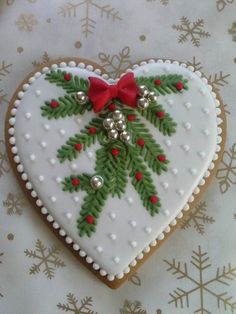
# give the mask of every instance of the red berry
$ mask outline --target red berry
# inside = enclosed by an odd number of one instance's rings
[[[137,144],[141,147],[142,147],[146,144],[145,143],[144,139],[140,138],[139,140],[138,138]]]
[[[154,204],[158,202],[158,200],[159,200],[157,196],[153,195],[151,197],[150,195],[150,199],[149,197],[150,202]]]
[[[116,109],[116,104],[114,103],[112,103],[108,105],[108,109],[111,111],[117,110]]]
[[[114,147],[111,151],[111,153],[114,157],[115,156],[119,155],[119,150],[115,148]]]
[[[71,79],[71,74],[70,73],[66,73],[64,74],[64,78],[66,81],[70,81]]]
[[[80,180],[77,178],[73,178],[71,181],[73,186],[78,186],[80,184]]]
[[[175,85],[176,89],[179,91],[180,91],[184,88],[184,84],[181,82],[177,82]]]
[[[155,85],[160,86],[161,85],[161,81],[162,80],[158,79],[154,81]]]
[[[93,135],[96,134],[96,130],[97,131],[95,127],[91,127],[90,129],[89,127],[89,134]]]
[[[164,118],[165,114],[166,113],[162,111],[158,111],[157,113],[156,111],[156,116],[160,119]]]
[[[92,215],[88,215],[86,218],[86,222],[89,224],[93,224],[94,222],[94,217]]]
[[[50,104],[51,108],[56,108],[60,105],[59,104],[56,100],[52,100]]]
[[[160,162],[165,162],[166,160],[166,156],[164,155],[158,155],[157,158]]]
[[[135,177],[137,181],[141,181],[142,179],[142,173],[138,172],[135,174]]]
[[[127,120],[129,121],[133,121],[136,120],[136,115],[131,114],[127,116]]]
[[[82,144],[80,143],[78,143],[74,145],[75,149],[78,151],[80,151],[82,148]]]

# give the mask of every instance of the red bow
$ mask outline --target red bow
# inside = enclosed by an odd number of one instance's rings
[[[137,85],[134,78],[134,74],[130,72],[121,77],[121,78],[116,85],[109,85],[104,81],[98,78],[94,77],[89,77],[90,85],[88,93],[88,96],[93,105],[94,112],[100,112],[108,102],[110,100],[114,98],[118,98],[120,100],[125,104],[131,107],[135,108],[137,105],[138,86]]]

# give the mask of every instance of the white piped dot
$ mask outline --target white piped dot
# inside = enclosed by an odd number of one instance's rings
[[[117,238],[116,234],[112,234],[114,233],[110,234],[109,233],[109,238],[114,241],[117,239]]]
[[[18,98],[21,99],[23,98],[24,94],[23,90],[22,92],[21,90],[18,94]]]
[[[65,215],[68,220],[71,220],[72,216],[72,213],[68,212],[65,214]]]
[[[210,111],[209,108],[207,108],[203,107],[202,110],[204,114],[208,115]]]
[[[35,94],[38,98],[41,94],[41,91],[40,90],[37,90],[36,89]]]
[[[134,228],[135,226],[136,228],[137,222],[133,220],[132,220],[130,222],[129,220],[129,225]]]
[[[45,131],[48,131],[50,129],[50,125],[46,124],[43,124],[43,127]]]
[[[167,215],[167,218],[170,214],[170,211],[168,210],[164,210],[164,212],[163,212],[166,217]]]
[[[190,149],[190,147],[186,144],[185,144],[180,147],[184,150],[182,151],[188,152]]]
[[[78,123],[79,125],[82,121],[82,119],[80,118],[76,118],[77,125]]]
[[[47,143],[44,141],[43,140],[40,144],[42,148],[46,148],[47,147]]]
[[[162,182],[161,184],[164,189],[167,190],[169,186],[170,185],[166,182]]]
[[[191,123],[187,122],[186,122],[182,124],[184,125],[182,126],[186,129],[185,130],[189,131],[191,128]]]
[[[80,202],[79,201],[79,197],[77,196],[73,196],[73,201],[76,203]]]
[[[113,220],[117,219],[116,218],[116,214],[114,212],[110,212],[109,215],[109,217]]]
[[[207,129],[203,129],[202,132],[205,136],[208,136],[210,133],[211,132]]]
[[[172,99],[167,99],[166,101],[168,105],[172,106],[174,102]]]
[[[28,121],[31,117],[32,116],[30,112],[26,112],[25,115],[25,117]]]
[[[12,117],[9,119],[9,124],[13,126],[14,125],[16,120],[14,119],[16,118]]]
[[[56,177],[56,179],[55,179],[58,184],[59,182],[59,185],[62,181],[62,178],[60,177]]]
[[[149,69],[148,68],[144,68],[143,70],[143,74],[145,74],[149,73]]]
[[[172,144],[171,140],[167,139],[165,140],[164,141],[165,145],[168,147],[170,147]]]
[[[201,95],[205,96],[206,94],[206,89],[204,88],[200,88],[199,91]]]
[[[98,253],[102,253],[103,252],[103,248],[101,246],[97,246],[96,249]]]
[[[43,175],[39,175],[38,178],[39,181],[42,182],[44,181],[44,176]]]
[[[190,174],[195,175],[197,174],[197,170],[194,168],[190,168],[189,170]]]
[[[70,167],[72,170],[76,170],[77,169],[77,165],[74,163],[73,162],[70,166]]]
[[[60,129],[59,132],[61,136],[64,136],[66,133],[67,132],[63,129]]]
[[[36,158],[37,157],[33,154],[32,153],[29,157],[31,161],[34,161]]]
[[[177,189],[176,192],[179,196],[183,196],[184,194],[184,190],[182,189]]]
[[[73,245],[73,249],[76,251],[78,251],[80,248],[78,244],[74,243]]]
[[[55,203],[57,199],[56,198],[55,196],[51,196],[50,199],[52,203]]]
[[[93,152],[89,151],[86,153],[88,158],[91,159],[92,159],[94,155]]]
[[[126,199],[127,203],[131,205],[132,203],[133,205],[133,198],[131,197],[126,197]]]
[[[170,169],[173,175],[177,175],[178,173],[178,169],[176,168],[172,168]]]
[[[51,165],[55,165],[56,161],[54,158],[50,158],[49,161]]]
[[[117,265],[120,261],[120,258],[118,257],[114,257],[113,260]]]
[[[184,104],[185,108],[189,110],[191,107],[192,106],[190,102],[185,102]]]
[[[206,157],[206,153],[202,151],[197,153],[199,154],[198,155],[203,159]]]
[[[132,241],[131,240],[130,245],[132,248],[136,248],[137,246],[137,242],[136,241]]]
[[[152,228],[150,227],[145,227],[144,229],[147,234],[150,234],[152,232]]]
[[[32,136],[28,133],[27,133],[23,135],[25,136],[24,137],[27,142],[31,137]]]

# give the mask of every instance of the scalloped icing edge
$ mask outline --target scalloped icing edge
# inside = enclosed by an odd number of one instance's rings
[[[93,270],[98,271],[101,277],[105,277],[110,282],[116,279],[121,279],[132,270],[130,268],[137,266],[138,261],[142,260],[145,255],[150,252],[151,248],[156,246],[161,241],[165,239],[165,234],[168,234],[171,230],[171,228],[177,224],[177,221],[183,217],[183,213],[190,209],[190,205],[194,200],[196,195],[201,192],[201,187],[205,185],[205,179],[209,177],[215,166],[215,162],[218,158],[218,154],[221,150],[221,146],[219,144],[223,141],[221,136],[222,132],[220,125],[223,121],[219,116],[221,113],[220,107],[221,103],[209,82],[207,78],[203,76],[200,71],[195,71],[194,67],[178,61],[165,60],[161,59],[150,59],[147,61],[141,61],[133,65],[132,68],[128,68],[121,76],[140,66],[151,63],[175,64],[186,68],[200,77],[207,86],[215,101],[217,121],[217,143],[215,153],[209,167],[189,198],[188,201],[184,207],[168,225],[163,228],[162,232],[143,249],[127,266],[122,273],[114,274],[110,274],[99,266],[95,261],[82,250],[78,244],[74,242],[72,238],[66,234],[65,230],[61,228],[59,224],[54,220],[53,216],[49,213],[47,208],[43,206],[43,202],[37,197],[37,194],[28,178],[27,174],[24,172],[24,168],[20,161],[20,158],[17,154],[18,150],[16,145],[16,141],[14,135],[14,131],[15,117],[17,112],[17,108],[20,104],[21,99],[24,97],[24,92],[29,89],[29,88],[41,74],[47,73],[48,71],[57,69],[58,67],[62,68],[69,67],[76,67],[90,71],[99,75],[109,82],[111,79],[108,75],[104,73],[99,69],[95,69],[92,65],[81,62],[77,63],[74,61],[64,62],[60,62],[59,65],[54,63],[49,67],[43,67],[41,72],[36,72],[28,79],[28,83],[22,84],[22,89],[17,93],[17,98],[14,102],[14,106],[10,111],[11,116],[8,121],[10,126],[8,130],[9,138],[9,143],[11,146],[11,153],[14,155],[13,160],[17,165],[16,169],[21,175],[21,180],[25,182],[25,188],[30,191],[31,196],[34,200],[36,205],[40,210],[42,215],[46,216],[46,220],[50,223],[53,229],[57,231],[58,235],[64,239],[65,243],[71,247],[82,258],[88,263],[92,265]]]

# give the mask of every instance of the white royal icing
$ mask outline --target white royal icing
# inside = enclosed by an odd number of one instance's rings
[[[215,153],[220,150],[221,136],[221,119],[216,117],[221,113],[220,104],[207,81],[199,71],[194,72],[194,68],[178,62],[165,61],[152,59],[141,63],[128,70],[134,72],[135,76],[148,76],[172,73],[179,74],[188,79],[188,90],[171,96],[159,96],[158,101],[173,118],[177,123],[177,131],[169,140],[165,137],[147,121],[147,125],[154,136],[158,137],[158,141],[164,149],[170,162],[169,170],[160,176],[152,175],[161,199],[162,206],[160,213],[153,217],[146,211],[133,187],[129,184],[121,199],[113,198],[108,199],[99,219],[96,232],[90,237],[79,237],[76,222],[83,199],[84,193],[80,192],[74,195],[62,191],[61,180],[75,171],[79,173],[84,172],[94,173],[95,159],[93,155],[99,145],[95,145],[86,154],[82,154],[72,162],[66,161],[62,164],[56,159],[57,151],[67,138],[73,135],[86,125],[94,113],[90,113],[80,116],[49,120],[41,115],[40,108],[46,100],[57,98],[66,94],[63,89],[45,80],[45,74],[50,69],[45,67],[41,72],[35,73],[22,88],[14,105],[9,122],[10,126],[8,132],[12,136],[9,140],[14,160],[18,165],[17,169],[21,174],[22,180],[27,181],[25,185],[35,199],[37,206],[41,207],[41,212],[65,240],[83,258],[110,281],[121,278],[131,270],[129,266],[134,267],[143,256],[150,251],[150,247],[157,245],[177,222],[183,216],[182,211],[190,210],[188,203],[194,202],[194,195],[200,192],[198,185],[205,185],[204,177],[211,175],[208,169],[214,169],[214,162],[219,156]],[[60,68],[84,78],[91,76],[100,76],[104,79],[113,82],[106,74],[101,75],[101,71],[83,63],[79,63],[78,68],[72,60],[68,65],[64,62],[52,65],[51,70]]]

